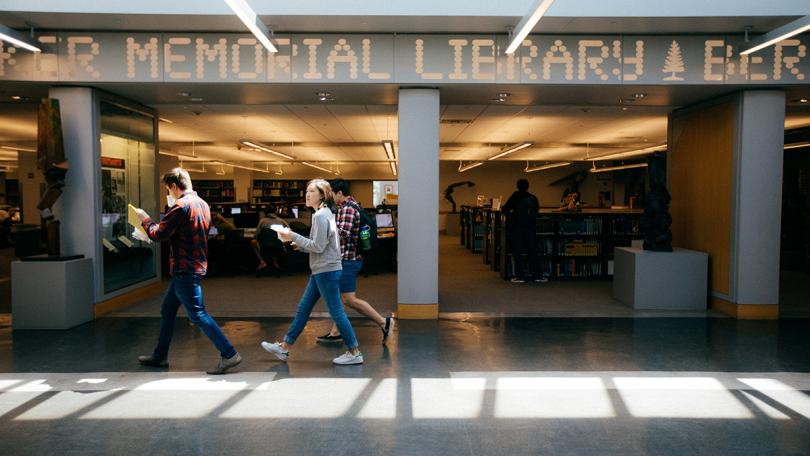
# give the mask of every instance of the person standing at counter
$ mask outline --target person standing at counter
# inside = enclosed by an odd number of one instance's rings
[[[525,283],[528,278],[533,277],[535,282],[544,283],[549,280],[540,274],[538,258],[536,232],[537,216],[539,209],[539,202],[535,195],[528,192],[529,182],[525,179],[518,179],[517,184],[517,189],[502,207],[502,211],[506,216],[507,239],[511,241],[511,250],[514,261],[514,275],[511,280],[512,283]],[[525,271],[522,259],[522,254],[527,254],[529,271]]]

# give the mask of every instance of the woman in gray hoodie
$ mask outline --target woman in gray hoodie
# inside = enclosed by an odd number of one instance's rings
[[[308,238],[293,232],[286,228],[279,230],[279,238],[285,242],[293,242],[293,246],[309,254],[309,262],[312,273],[304,293],[298,305],[296,315],[283,341],[271,343],[266,341],[261,342],[261,347],[283,361],[288,360],[290,348],[303,330],[314,307],[319,298],[323,297],[331,316],[338,328],[348,349],[346,353],[334,359],[333,363],[342,365],[363,363],[363,356],[359,349],[354,331],[343,309],[340,296],[339,281],[342,273],[341,254],[335,217],[328,205],[332,200],[332,191],[328,182],[322,179],[314,179],[308,183],[306,190],[306,205],[316,210],[312,218],[312,228]]]

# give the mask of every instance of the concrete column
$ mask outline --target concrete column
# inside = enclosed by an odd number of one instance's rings
[[[95,296],[97,301],[101,298],[103,279],[100,264],[101,258],[98,223],[98,214],[100,214],[99,149],[98,114],[96,110],[92,88],[55,87],[50,89],[49,96],[59,100],[63,137],[66,157],[69,163],[64,192],[54,207],[54,213],[61,222],[61,247],[63,255],[81,254],[88,258],[93,259],[94,269]]]
[[[397,291],[398,313],[399,318],[438,318],[438,200],[436,196],[439,190],[439,91],[434,89],[401,89],[399,93],[398,134],[399,188],[398,219],[398,287]]]
[[[739,97],[737,132],[738,143],[735,152],[735,207],[732,218],[735,232],[732,260],[734,266],[731,270],[736,292],[735,300],[738,305],[777,305],[779,301],[780,258],[780,243],[785,105],[785,94],[781,91],[745,91]],[[778,315],[775,308],[771,316]]]

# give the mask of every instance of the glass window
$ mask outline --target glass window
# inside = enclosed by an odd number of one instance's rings
[[[147,114],[130,110],[119,104],[101,100],[100,107],[101,192],[102,198],[101,223],[101,233],[103,256],[104,294],[156,277],[156,243],[148,244],[132,238],[132,228],[127,221],[127,207],[129,203],[144,209],[153,217],[159,218],[156,193],[155,132],[153,117]]]

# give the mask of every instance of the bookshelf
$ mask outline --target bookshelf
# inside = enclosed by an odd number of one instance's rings
[[[305,200],[306,180],[254,180],[251,190],[250,201],[253,206],[258,206],[271,204],[276,205],[282,204],[287,205],[305,205]]]
[[[194,180],[194,189],[200,197],[210,204],[226,203],[227,202],[235,202],[235,197],[234,180]]]
[[[630,246],[632,240],[643,238],[639,224],[642,211],[591,210],[580,212],[553,212],[545,209],[538,216],[536,231],[539,273],[555,280],[605,279],[611,276],[614,247]],[[514,261],[524,261],[524,266],[528,261],[527,257],[516,258],[507,250],[508,234],[505,228],[505,217],[502,213],[493,214],[496,224],[501,226],[492,229],[499,234],[493,236],[493,252],[497,252],[494,270],[499,271],[502,278],[508,279],[513,276]]]

